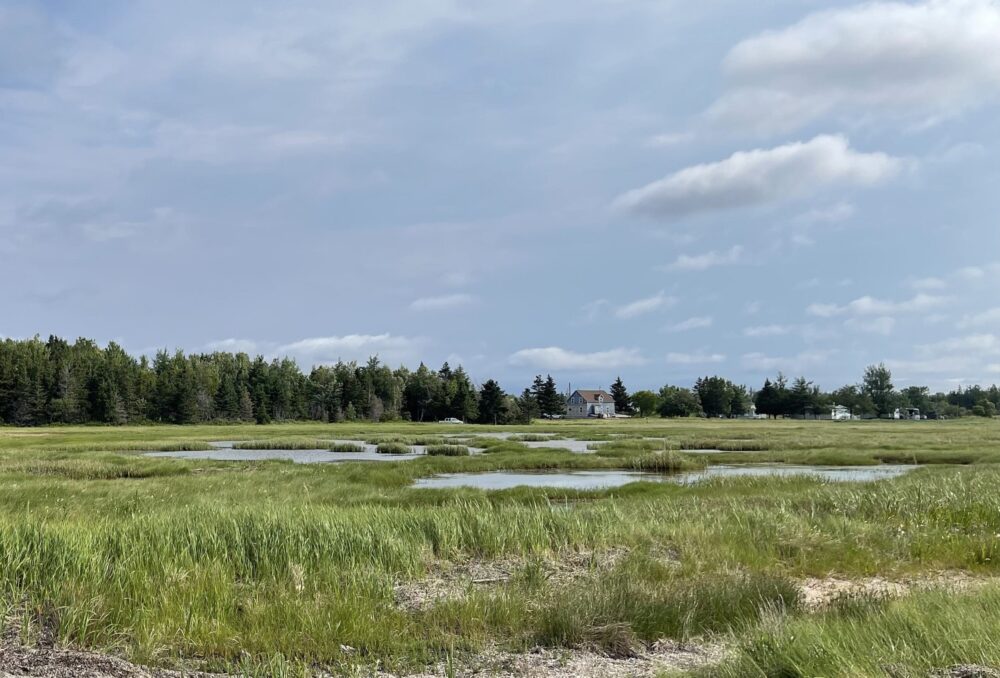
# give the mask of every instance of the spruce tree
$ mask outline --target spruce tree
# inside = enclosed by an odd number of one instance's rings
[[[617,413],[632,415],[635,411],[630,397],[626,388],[622,381],[620,375],[611,386],[610,394],[615,402],[615,409]]]

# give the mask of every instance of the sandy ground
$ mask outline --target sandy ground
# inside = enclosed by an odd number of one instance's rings
[[[806,609],[816,611],[825,607],[837,599],[848,596],[869,596],[875,598],[897,598],[916,591],[934,588],[943,588],[957,592],[964,591],[990,583],[991,578],[979,577],[960,571],[943,571],[911,577],[894,578],[872,577],[845,579],[834,576],[822,578],[810,578],[803,580],[800,584],[802,599]]]
[[[4,645],[0,650],[0,678],[47,677],[56,678],[179,678],[183,676],[203,678],[209,678],[210,674],[194,672],[180,672],[146,668],[132,664],[122,659],[106,655],[67,649],[45,648],[29,648],[13,645]]]

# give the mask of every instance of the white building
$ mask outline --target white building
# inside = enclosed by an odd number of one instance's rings
[[[850,409],[844,406],[834,404],[831,410],[831,419],[835,421],[844,421],[851,420],[852,417]]]
[[[615,402],[610,394],[602,390],[575,390],[567,400],[567,418],[610,417],[615,417]]]

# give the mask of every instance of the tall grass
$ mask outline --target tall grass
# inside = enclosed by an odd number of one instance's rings
[[[365,445],[360,443],[346,442],[339,442],[328,445],[328,450],[335,452],[353,453],[364,452],[366,449]]]
[[[795,617],[774,616],[766,623],[746,632],[739,641],[735,655],[731,660],[698,675],[727,677],[762,676],[825,676],[847,678],[857,676],[928,676],[957,665],[1000,666],[1000,646],[996,642],[1000,629],[1000,588],[994,585],[982,590],[962,595],[946,590],[923,592],[898,600],[848,600],[824,614]],[[961,675],[989,675],[969,672]]]
[[[428,455],[435,456],[468,456],[470,452],[468,447],[460,445],[445,445],[434,445],[428,446],[426,450]]]
[[[407,454],[412,452],[412,447],[408,444],[397,442],[385,442],[377,444],[377,452],[381,454]]]
[[[781,422],[635,422],[546,423],[545,429],[579,439],[624,433],[745,446],[755,442],[768,449],[692,458],[655,441],[620,439],[590,455],[530,448],[485,437],[468,443],[489,448],[490,455],[424,457],[403,463],[253,464],[159,458],[88,451],[197,446],[199,440],[273,438],[273,445],[371,437],[373,427],[356,424],[209,427],[67,428],[21,437],[0,429],[0,603],[31,641],[43,628],[62,643],[114,651],[157,666],[194,666],[246,675],[297,675],[315,666],[339,673],[407,670],[486,648],[587,647],[623,656],[662,636],[697,642],[698,635],[724,634],[733,656],[706,676],[886,676],[889,663],[914,677],[956,663],[996,663],[1000,593],[992,586],[960,596],[929,592],[905,601],[848,601],[816,616],[798,608],[794,580],[807,576],[924,576],[955,569],[994,576],[1000,563],[1000,468],[989,464],[1000,436],[994,423],[944,422],[942,426]],[[924,468],[888,482],[833,484],[806,478],[730,478],[692,485],[646,483],[586,492],[541,487],[494,493],[476,490],[418,491],[410,488],[413,479],[439,473],[509,469],[636,469],[671,472],[726,458],[876,462],[910,456],[918,460],[970,460],[970,466]],[[471,564],[513,573],[509,581],[455,584],[442,599],[414,610],[397,604],[397,586],[437,585],[450,570]],[[445,432],[445,427],[393,424],[376,428],[406,452],[405,439]],[[630,553],[612,567],[595,555],[610,550]],[[558,564],[549,578],[539,562]]]
[[[278,438],[276,439],[270,439],[243,441],[237,442],[233,444],[233,449],[244,450],[313,450],[326,449],[329,445],[327,442],[314,439],[288,438]]]

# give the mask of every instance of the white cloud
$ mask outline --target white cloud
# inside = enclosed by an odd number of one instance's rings
[[[332,363],[338,360],[364,360],[377,354],[384,362],[393,362],[410,360],[416,357],[417,350],[422,342],[418,339],[384,333],[376,335],[356,334],[310,338],[279,346],[275,352],[280,355],[289,355],[300,359],[306,364]]]
[[[642,365],[646,362],[637,348],[619,348],[603,351],[584,353],[553,346],[551,347],[522,349],[511,355],[508,360],[511,365],[542,369],[563,370],[599,370]]]
[[[418,298],[409,305],[410,309],[416,311],[439,311],[468,306],[476,302],[476,298],[470,294],[460,293],[448,295]]]
[[[755,338],[781,336],[789,334],[795,330],[794,327],[786,325],[770,324],[771,325],[752,326],[744,328],[743,333],[745,336]]]
[[[695,316],[670,326],[666,329],[671,332],[681,332],[699,329],[710,328],[713,324],[713,318],[710,316]]]
[[[682,365],[715,364],[724,362],[726,358],[725,354],[700,352],[690,353],[671,352],[667,354],[666,359],[668,363]]]
[[[711,251],[698,255],[679,255],[673,263],[666,267],[667,270],[694,271],[702,271],[714,267],[736,264],[740,261],[743,253],[742,246],[737,245],[724,252]]]
[[[895,318],[883,316],[872,318],[849,318],[844,324],[846,328],[858,331],[886,336],[892,333],[896,323]]]
[[[925,356],[938,355],[942,353],[947,353],[965,355],[991,355],[1000,354],[1000,336],[990,333],[980,333],[946,339],[938,342],[922,345],[917,348],[918,354]]]
[[[834,304],[816,303],[809,305],[806,310],[811,315],[827,318],[845,314],[862,315],[892,316],[907,313],[914,313],[927,311],[945,304],[949,300],[945,297],[920,293],[910,299],[902,301],[892,301],[879,299],[869,296],[860,297],[842,306]]]
[[[1000,307],[996,307],[974,314],[968,315],[964,317],[959,321],[958,326],[963,329],[970,328],[979,327],[987,325],[1000,325]]]
[[[968,281],[980,280],[986,276],[986,272],[985,268],[977,266],[967,266],[956,271],[955,275],[961,279]]]
[[[796,222],[804,225],[831,224],[842,222],[847,220],[854,216],[855,212],[855,208],[852,204],[845,202],[840,202],[824,208],[816,208],[799,215],[795,219]]]
[[[810,14],[794,25],[746,39],[732,48],[722,64],[731,88],[708,110],[708,119],[727,126],[738,126],[760,132],[788,130],[828,115],[865,119],[875,115],[911,118],[926,126],[996,96],[1000,85],[1000,51],[997,47],[1000,30],[1000,5],[994,0],[931,0],[916,3],[872,2]]]
[[[785,371],[791,373],[802,372],[809,368],[823,363],[830,359],[836,352],[835,350],[812,350],[801,352],[794,356],[787,357],[779,356],[771,356],[758,352],[747,353],[742,356],[741,363],[744,368],[763,372],[770,371]]]
[[[661,308],[670,306],[676,303],[676,299],[665,294],[666,293],[662,291],[653,296],[634,301],[619,307],[615,311],[616,316],[623,319],[629,319],[649,313]]]
[[[252,340],[232,338],[210,342],[205,346],[209,352],[215,352],[245,353],[249,355],[254,355],[258,353],[258,343]]]
[[[595,322],[601,314],[602,310],[610,303],[605,299],[596,299],[596,300],[589,302],[582,307],[585,319],[588,322]]]
[[[704,212],[726,210],[781,201],[803,196],[831,186],[872,186],[893,177],[903,164],[900,160],[879,152],[863,153],[850,148],[848,141],[844,136],[820,135],[809,141],[791,143],[777,147],[735,153],[725,160],[688,167],[642,187],[630,191],[618,197],[614,204],[635,214],[662,219],[673,220]]]

